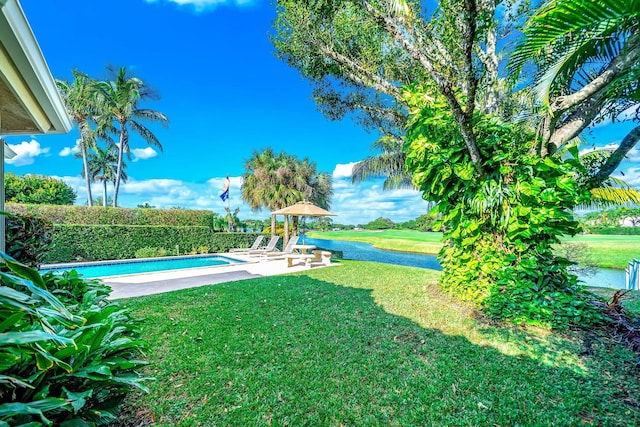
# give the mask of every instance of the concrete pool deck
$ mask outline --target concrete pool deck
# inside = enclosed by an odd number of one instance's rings
[[[339,265],[335,263],[328,265],[313,263],[310,267],[300,263],[289,268],[286,259],[269,259],[226,253],[219,255],[244,261],[244,263],[210,267],[193,268],[180,270],[174,270],[108,277],[100,279],[106,284],[112,288],[111,299],[127,298],[161,293],[208,285],[254,278],[300,272],[323,267]]]

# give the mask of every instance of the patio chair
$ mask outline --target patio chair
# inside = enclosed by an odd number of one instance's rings
[[[283,249],[282,251],[272,251],[268,253],[265,254],[266,256],[271,257],[276,257],[288,254],[290,254],[293,252],[294,248],[293,248],[298,242],[299,237],[294,235],[290,239],[287,244]]]
[[[264,235],[258,235],[253,243],[250,247],[246,248],[232,248],[228,251],[231,253],[247,253],[253,250],[257,250],[260,244],[263,240],[264,239]]]
[[[267,245],[263,248],[256,249],[247,251],[249,255],[261,255],[272,252],[276,250],[276,245],[279,239],[279,236],[272,236],[270,240]]]

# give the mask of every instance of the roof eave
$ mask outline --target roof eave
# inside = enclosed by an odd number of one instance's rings
[[[72,124],[45,59],[21,7],[17,0],[6,0],[2,6],[3,0],[0,0],[0,33],[4,47],[3,55],[8,55],[10,62],[5,63],[7,67],[1,74],[7,84],[18,96],[37,127],[39,132],[0,130],[1,134],[58,133],[66,133],[71,130]]]

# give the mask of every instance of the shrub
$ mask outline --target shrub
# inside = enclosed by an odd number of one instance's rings
[[[177,245],[181,254],[194,248],[207,247],[211,253],[225,252],[234,247],[248,247],[255,239],[258,233],[216,233],[207,227],[130,226],[114,225],[110,226],[84,225],[54,225],[52,234],[53,240],[53,247],[44,260],[49,263],[80,261],[92,261],[135,258],[137,250],[147,247],[167,248],[172,252]]]
[[[6,220],[6,251],[10,256],[24,264],[37,268],[42,262],[47,253],[50,249],[52,244],[52,240],[51,236],[52,226],[49,222],[37,216],[30,214],[26,214],[22,216],[7,215]]]
[[[85,206],[69,206],[35,205],[7,203],[6,210],[11,213],[18,215],[23,215],[29,213],[45,218],[53,224],[112,225],[151,225],[174,226],[199,226],[212,227],[215,215],[211,211],[201,210],[171,209],[119,208],[96,206],[91,207]]]
[[[0,254],[1,259],[11,272],[1,274],[0,303],[0,403],[0,416],[0,425],[104,425],[115,419],[119,405],[127,392],[134,388],[145,390],[144,379],[135,370],[146,363],[137,359],[144,346],[135,321],[115,303],[106,300],[110,289],[98,281],[81,279],[75,271],[63,273],[60,277],[49,272],[42,276],[35,270],[17,262],[4,254]]]
[[[590,234],[615,235],[640,235],[640,227],[629,227],[607,226],[584,226],[585,230]]]
[[[167,256],[168,252],[165,248],[150,247],[144,247],[135,251],[135,258],[145,258],[162,257]]]

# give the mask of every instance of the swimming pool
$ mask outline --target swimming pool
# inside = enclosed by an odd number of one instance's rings
[[[111,261],[106,261],[87,263],[68,264],[57,266],[52,265],[46,266],[40,270],[43,274],[49,271],[55,272],[60,271],[75,270],[85,278],[93,278],[124,275],[172,270],[228,265],[242,263],[243,261],[218,255],[208,256],[175,257],[135,260]]]

